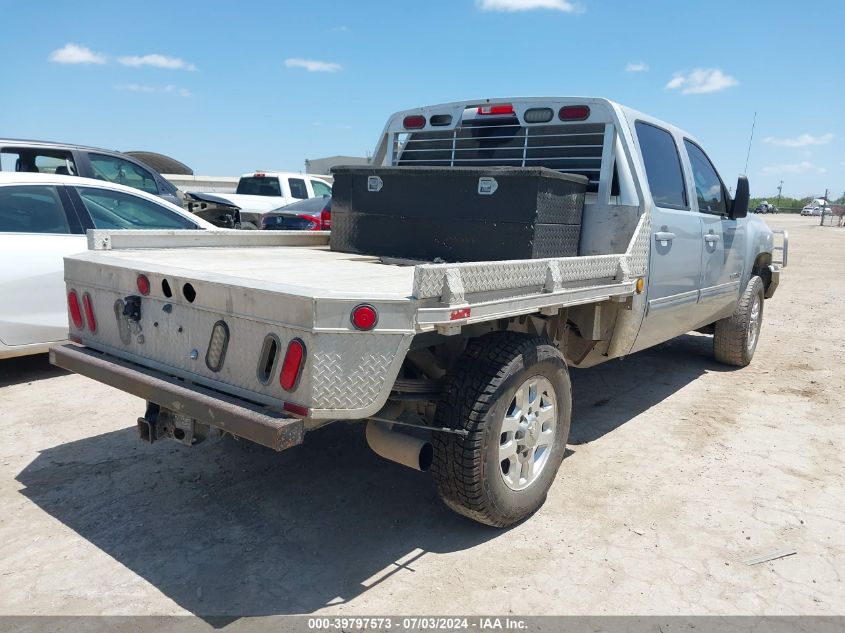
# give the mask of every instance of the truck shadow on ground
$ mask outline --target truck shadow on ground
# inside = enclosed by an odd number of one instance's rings
[[[48,353],[40,354],[8,359],[0,360],[0,388],[47,379],[67,374],[66,371],[50,364]]]
[[[441,505],[428,476],[382,460],[366,448],[361,425],[336,424],[311,433],[302,446],[280,453],[234,440],[188,448],[172,443],[140,444],[133,429],[123,429],[46,449],[18,475],[25,497],[147,581],[180,606],[220,627],[242,615],[311,613],[328,605],[348,602],[395,574],[413,578],[420,558],[429,553],[448,553],[467,549],[504,534],[456,516]],[[710,338],[688,336],[620,362],[573,372],[575,409],[572,438],[573,447],[608,433],[708,370],[717,368],[709,351]],[[138,598],[126,595],[116,604],[134,604]],[[117,412],[121,419],[135,412]]]
[[[573,415],[569,444],[575,446],[593,441],[610,432],[658,403],[707,372],[733,371],[739,368],[719,364],[713,357],[713,336],[687,334],[630,356],[587,369],[571,371],[573,398]]]

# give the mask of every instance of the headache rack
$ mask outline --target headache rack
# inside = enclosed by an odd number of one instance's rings
[[[453,129],[417,131],[395,134],[392,154],[394,166],[423,166],[488,167],[492,166],[519,167],[546,167],[564,173],[583,175],[589,179],[588,192],[598,191],[607,127],[611,124],[599,123],[535,124],[521,125],[515,116],[501,117],[464,119]]]

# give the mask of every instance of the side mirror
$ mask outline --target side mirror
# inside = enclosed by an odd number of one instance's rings
[[[747,216],[750,197],[750,193],[748,179],[744,174],[738,177],[735,195],[730,210],[730,217],[733,219],[739,219]]]

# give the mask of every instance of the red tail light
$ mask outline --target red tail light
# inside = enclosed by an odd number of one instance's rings
[[[97,329],[97,324],[93,308],[93,303],[90,294],[86,292],[83,295],[83,307],[88,328],[92,333],[96,333]]]
[[[320,217],[321,230],[331,230],[331,212],[327,210],[322,210]]]
[[[73,325],[78,329],[82,329],[84,324],[83,317],[79,301],[78,296],[75,290],[71,290],[68,294],[68,304],[69,312]]]
[[[305,214],[296,216],[300,219],[308,223],[304,230],[321,230],[321,219],[310,215],[303,215]]]
[[[559,111],[559,118],[564,121],[575,121],[586,120],[590,114],[590,108],[585,105],[580,106],[564,106]]]
[[[292,403],[286,402],[283,405],[283,409],[286,411],[302,417],[308,417],[309,413],[309,408],[304,406]]]
[[[140,294],[145,296],[150,293],[150,282],[148,278],[143,274],[139,274],[136,281],[137,288]]]
[[[359,330],[366,331],[372,330],[376,325],[378,321],[378,315],[377,311],[372,305],[366,304],[357,305],[352,311],[351,316],[351,321],[354,327]]]
[[[512,104],[496,104],[498,105],[480,106],[477,109],[477,115],[499,115],[514,114],[514,110]]]
[[[292,391],[297,385],[302,369],[303,363],[305,356],[305,347],[303,342],[299,339],[292,339],[288,346],[280,374],[280,386],[287,391]]]
[[[425,117],[421,115],[410,115],[405,117],[403,121],[403,125],[405,129],[420,129],[424,127],[426,123]]]

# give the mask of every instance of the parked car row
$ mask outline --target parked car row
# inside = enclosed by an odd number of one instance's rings
[[[160,197],[176,205],[182,205],[189,211],[216,226],[227,228],[245,229],[278,228],[278,222],[265,223],[263,219],[266,214],[276,212],[287,205],[303,200],[331,197],[332,185],[324,179],[298,173],[257,171],[244,174],[240,179],[234,194],[194,192],[183,193],[147,164],[131,156],[111,150],[60,143],[14,139],[0,139],[0,172],[35,173],[86,177],[128,186]],[[322,221],[316,229],[306,222],[287,223],[285,230],[318,230],[324,228]]]
[[[826,214],[830,213],[829,207],[825,207],[817,205],[809,204],[803,207],[801,211],[801,216],[821,216],[823,212]]]
[[[776,206],[767,202],[768,201],[763,201],[754,208],[753,212],[759,214],[771,214],[779,212]]]
[[[296,173],[256,171],[241,176],[234,194],[193,192],[186,194],[188,209],[218,226],[241,229],[261,229],[265,228],[291,230],[320,230],[322,226],[321,222],[314,228],[307,223],[288,223],[283,228],[275,221],[268,223],[264,221],[266,216],[308,200],[330,198],[332,191],[331,185],[323,179]],[[295,211],[301,207],[293,207],[290,211]]]
[[[130,156],[110,150],[57,143],[0,138],[0,296],[14,298],[0,304],[0,358],[44,352],[49,344],[67,338],[67,326],[62,257],[85,250],[87,229],[213,229],[217,227],[276,230],[328,230],[331,225],[331,185],[323,179],[293,173],[251,172],[242,176],[235,194],[182,193],[151,167]]]

